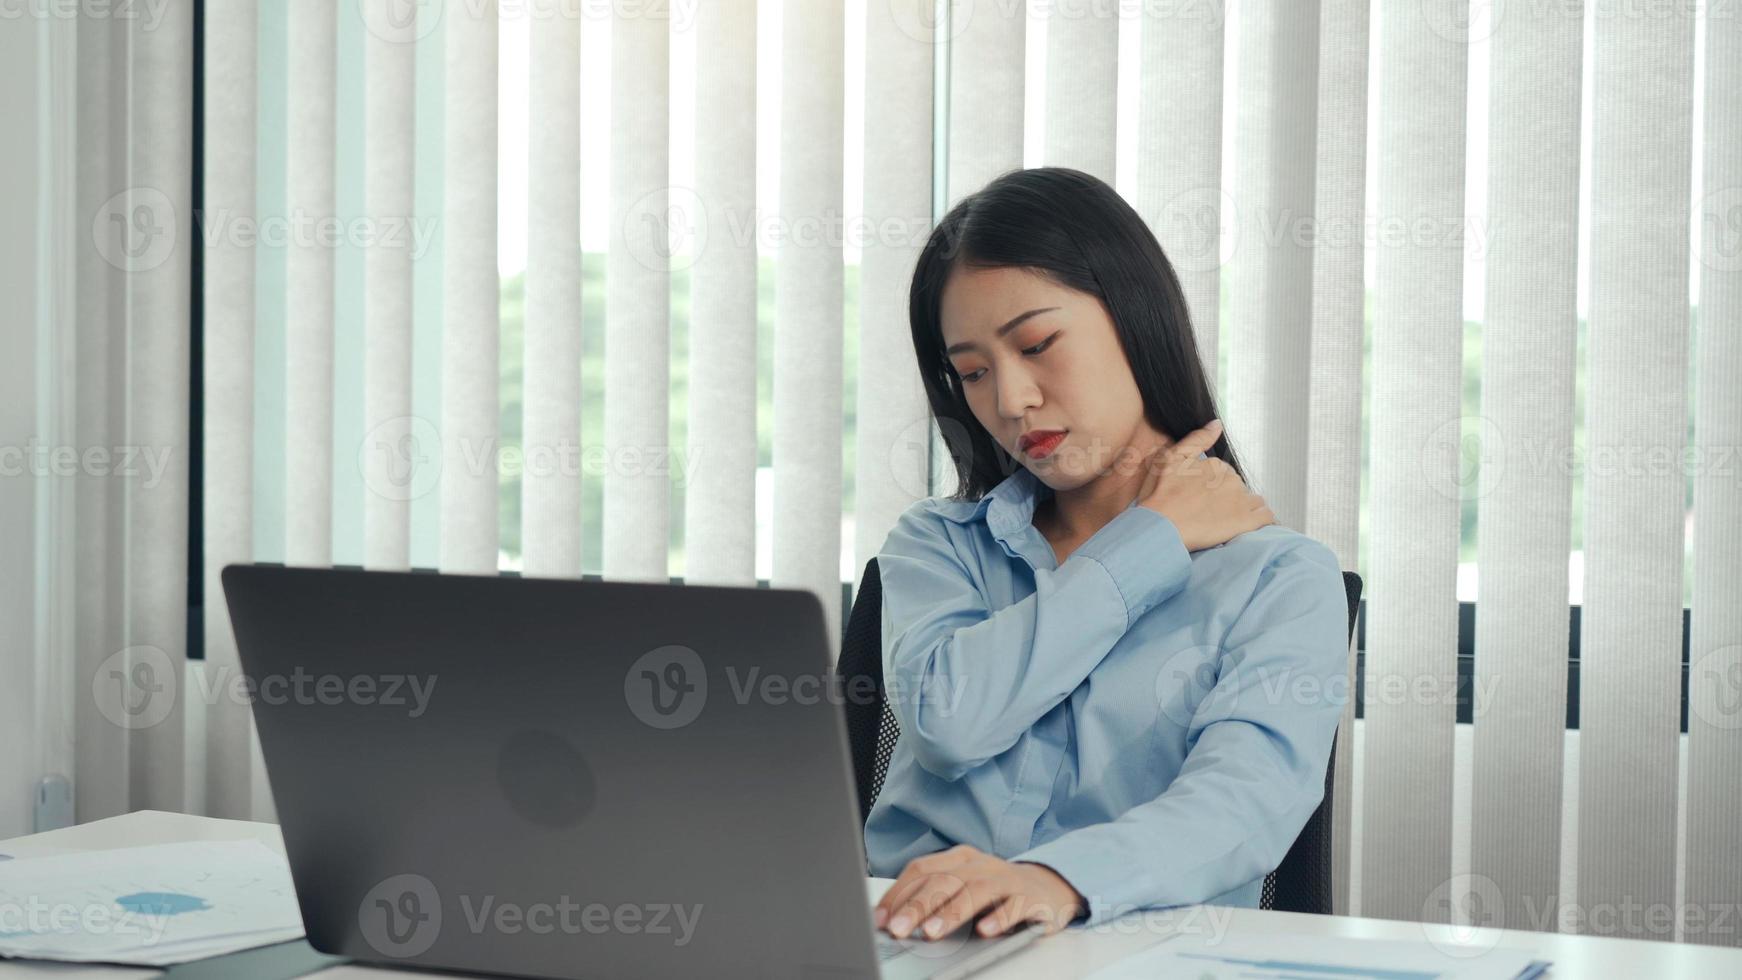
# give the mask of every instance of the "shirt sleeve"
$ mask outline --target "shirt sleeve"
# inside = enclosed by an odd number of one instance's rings
[[[1037,569],[1035,594],[993,611],[978,585],[982,577],[959,556],[944,526],[945,519],[921,502],[901,517],[878,557],[883,594],[882,649],[886,695],[920,766],[943,779],[953,780],[1012,746],[1044,714],[1075,690],[1140,615],[1179,591],[1190,578],[1191,559],[1173,523],[1157,511],[1133,503],[1082,544],[1055,570]]]
[[[1133,910],[1203,902],[1254,880],[1278,866],[1321,799],[1332,740],[1346,699],[1347,605],[1335,556],[1320,543],[1310,542],[1276,557],[1263,573],[1251,599],[1223,640],[1216,682],[1192,711],[1187,733],[1188,750],[1179,774],[1159,797],[1130,809],[1114,820],[1069,831],[1011,859],[1049,866],[1087,899],[1089,925]]]

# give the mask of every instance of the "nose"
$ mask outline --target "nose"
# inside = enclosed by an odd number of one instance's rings
[[[997,374],[997,394],[998,410],[1001,417],[1014,421],[1020,421],[1030,408],[1041,405],[1040,393],[1027,370],[1020,367],[1008,367]]]

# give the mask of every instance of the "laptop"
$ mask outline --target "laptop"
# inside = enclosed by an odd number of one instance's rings
[[[316,950],[371,963],[550,978],[949,978],[969,975],[1033,942],[1038,925],[988,939],[964,927],[938,940],[897,940],[874,928],[841,700],[854,692],[830,683],[823,609],[812,593],[800,590],[230,565],[221,578],[308,940]]]

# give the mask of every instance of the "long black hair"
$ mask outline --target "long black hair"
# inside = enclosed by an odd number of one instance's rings
[[[940,317],[941,295],[951,270],[958,265],[979,268],[1019,267],[1042,274],[1060,285],[1098,298],[1108,311],[1140,393],[1147,422],[1176,441],[1219,416],[1211,386],[1201,361],[1183,292],[1170,262],[1144,220],[1112,187],[1090,174],[1070,168],[1045,167],[1008,171],[958,203],[935,227],[916,264],[909,295],[910,326],[929,405],[959,475],[959,488],[951,499],[976,501],[1020,466],[981,426],[968,405],[959,378],[944,351]],[[1227,462],[1245,482],[1246,477],[1224,432],[1207,454]]]

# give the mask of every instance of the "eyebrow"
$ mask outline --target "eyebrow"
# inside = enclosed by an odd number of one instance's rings
[[[1028,311],[1017,316],[997,329],[996,336],[1002,337],[1030,318],[1041,313],[1055,311],[1060,307],[1046,307]],[[977,347],[973,341],[965,341],[949,346],[945,351],[946,356]]]

